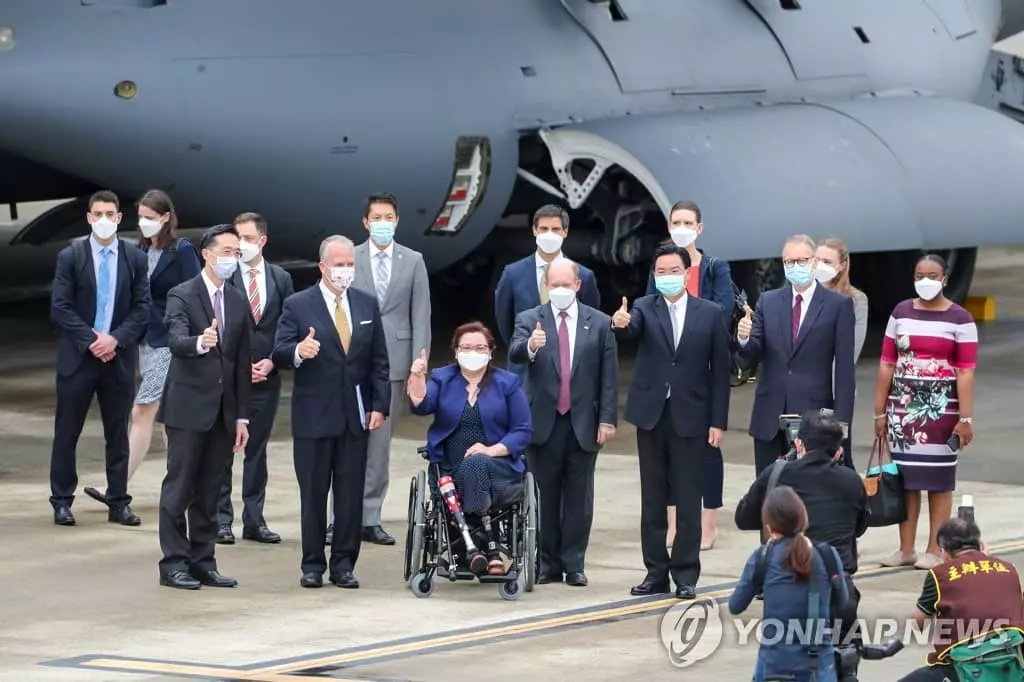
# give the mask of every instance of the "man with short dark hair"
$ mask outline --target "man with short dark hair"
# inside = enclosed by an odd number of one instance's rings
[[[266,221],[259,213],[247,212],[236,217],[233,224],[240,237],[241,265],[228,282],[248,299],[251,318],[251,346],[252,398],[248,440],[243,461],[242,494],[243,539],[264,543],[279,543],[280,536],[269,529],[263,513],[268,479],[267,449],[278,407],[281,388],[281,377],[271,358],[277,326],[285,299],[294,293],[293,279],[284,269],[266,260],[262,254],[268,240]],[[235,540],[232,529],[234,514],[231,498],[233,457],[229,457],[218,506],[218,544],[233,544]]]
[[[151,303],[146,257],[138,247],[118,239],[116,235],[122,216],[116,194],[100,190],[89,199],[87,219],[93,230],[88,238],[74,242],[58,253],[51,302],[51,319],[59,333],[56,388],[57,398],[50,472],[51,501],[56,525],[73,526],[76,522],[71,510],[78,482],[76,449],[94,394],[98,399],[105,437],[108,521],[136,527],[141,521],[132,510],[127,489],[129,459],[128,422],[135,391],[135,371],[138,344],[144,336]]]
[[[544,270],[553,260],[562,256],[562,245],[569,232],[569,215],[561,206],[550,204],[539,208],[533,218],[532,229],[537,245],[536,253],[507,265],[504,269],[495,290],[495,317],[499,332],[506,345],[510,344],[515,328],[516,316],[522,312],[549,302],[547,288],[543,283]],[[580,265],[581,288],[579,294],[579,302],[596,309],[600,309],[600,298],[594,273],[589,269]],[[525,365],[509,362],[508,369],[525,377]]]
[[[641,513],[642,549],[647,576],[630,591],[635,597],[669,592],[669,576],[675,581],[677,598],[695,599],[700,570],[702,468],[708,446],[719,447],[727,425],[730,385],[730,345],[722,311],[716,303],[688,295],[686,289],[687,271],[691,264],[688,251],[673,244],[663,244],[656,249],[652,266],[658,293],[638,298],[629,312],[626,297],[611,319],[616,332],[638,341],[635,367],[627,398],[625,419],[636,426],[641,482]],[[667,506],[676,507],[676,533],[670,557],[666,550]]]
[[[172,357],[163,398],[157,419],[166,425],[168,437],[167,472],[161,488],[159,537],[163,556],[160,562],[160,585],[181,589],[197,589],[202,585],[214,587],[234,587],[238,581],[219,574],[214,556],[217,534],[217,504],[228,460],[247,446],[252,384],[250,333],[252,322],[245,296],[225,282],[236,273],[240,250],[238,232],[232,225],[220,225],[204,231],[200,245],[204,267],[200,275],[169,290],[165,320]]]

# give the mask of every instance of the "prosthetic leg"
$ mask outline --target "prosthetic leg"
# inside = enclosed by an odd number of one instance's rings
[[[481,553],[474,543],[460,503],[453,478],[447,474],[438,478],[438,487],[444,501],[453,517],[466,545],[466,555],[469,559],[470,570],[479,575],[487,571],[487,558]]]

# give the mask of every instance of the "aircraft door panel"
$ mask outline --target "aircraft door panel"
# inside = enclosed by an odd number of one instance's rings
[[[952,39],[957,40],[973,35],[978,29],[968,4],[968,0],[924,0],[925,3],[938,18]]]

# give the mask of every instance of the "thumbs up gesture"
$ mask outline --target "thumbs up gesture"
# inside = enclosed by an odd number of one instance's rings
[[[300,357],[304,360],[309,360],[314,358],[319,354],[320,344],[315,338],[315,328],[309,327],[308,334],[298,345],[298,352]]]
[[[418,358],[415,359],[410,370],[410,374],[421,379],[426,374],[427,368],[427,360],[426,351],[424,348],[420,353]]]
[[[627,327],[631,321],[631,317],[628,311],[628,304],[627,299],[624,295],[620,308],[613,314],[612,319],[613,327],[621,329]]]
[[[538,321],[535,328],[531,334],[528,341],[528,346],[530,351],[535,353],[546,344],[546,335],[542,328],[541,322]]]
[[[744,305],[744,317],[738,322],[737,329],[737,338],[742,341],[745,341],[749,339],[752,327],[752,311],[749,306]]]
[[[217,320],[214,318],[209,327],[205,329],[202,335],[201,340],[202,347],[205,349],[210,349],[216,346],[219,341]]]

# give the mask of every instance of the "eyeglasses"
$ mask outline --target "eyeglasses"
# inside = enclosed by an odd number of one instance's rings
[[[787,260],[783,260],[783,265],[786,267],[791,267],[795,265],[805,266],[809,264],[813,257],[808,258],[794,259]]]
[[[467,352],[489,353],[490,349],[487,345],[469,346],[465,346],[461,345],[456,348],[460,352],[469,353]]]

